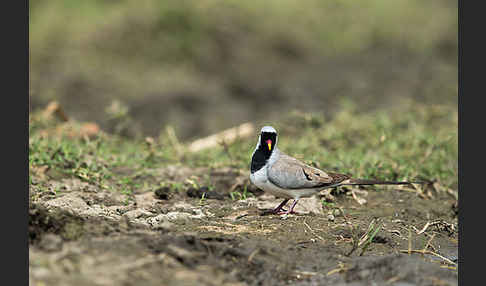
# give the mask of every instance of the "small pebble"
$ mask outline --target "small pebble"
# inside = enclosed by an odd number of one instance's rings
[[[329,214],[327,217],[329,221],[334,221],[335,219],[334,215],[333,214]]]

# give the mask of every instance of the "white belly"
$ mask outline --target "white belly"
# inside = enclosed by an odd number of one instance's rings
[[[265,167],[250,175],[250,181],[259,188],[265,192],[269,193],[277,197],[285,198],[290,199],[298,199],[304,197],[309,197],[318,192],[318,189],[283,189],[275,185],[267,179],[267,170]]]

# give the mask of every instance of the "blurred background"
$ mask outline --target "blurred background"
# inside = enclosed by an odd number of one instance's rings
[[[259,1],[203,0],[192,1],[52,0],[47,1],[31,0],[29,4],[30,78],[30,111],[45,107],[49,101],[57,100],[69,116],[81,121],[94,121],[106,131],[131,137],[144,136],[158,136],[169,124],[183,141],[214,133],[245,122],[271,122],[292,111],[317,112],[332,117],[343,101],[352,101],[360,112],[385,109],[412,101],[423,105],[444,104],[457,105],[458,71],[457,54],[458,14],[457,1],[447,0],[367,0],[316,0],[298,1],[276,0]]]

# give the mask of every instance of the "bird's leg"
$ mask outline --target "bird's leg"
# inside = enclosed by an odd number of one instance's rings
[[[297,213],[293,211],[293,210],[295,206],[299,200],[300,199],[295,199],[291,206],[289,210],[284,213],[287,214],[295,214]]]
[[[282,203],[277,206],[272,212],[275,213],[279,213],[289,200],[290,199],[285,199]]]

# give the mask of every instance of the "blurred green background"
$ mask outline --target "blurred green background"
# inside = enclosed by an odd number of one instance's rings
[[[213,133],[247,121],[273,122],[292,110],[322,113],[331,118],[338,110],[343,100],[353,101],[356,113],[384,109],[411,102],[421,105],[457,105],[458,70],[457,55],[458,12],[457,1],[447,0],[420,1],[416,0],[368,0],[298,1],[276,0],[259,1],[203,0],[192,1],[52,0],[47,1],[31,0],[29,4],[30,78],[30,110],[42,109],[50,100],[58,100],[66,113],[77,120],[97,122],[104,130],[128,136],[157,135],[171,124],[181,139],[188,140]]]

